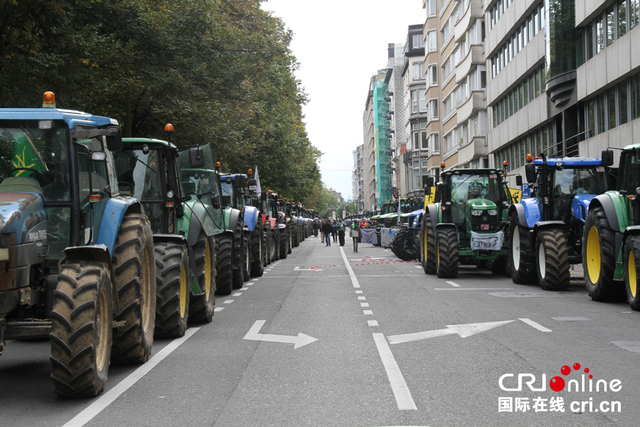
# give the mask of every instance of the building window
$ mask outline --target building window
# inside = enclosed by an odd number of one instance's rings
[[[413,43],[413,48],[416,49],[422,47],[422,35],[420,34],[414,34],[412,38]]]
[[[438,133],[433,133],[429,135],[429,137],[431,150],[431,154],[437,154],[440,152],[439,135]]]
[[[438,69],[437,64],[432,64],[428,66],[428,77],[429,85],[432,86],[437,86],[438,84]]]
[[[438,99],[431,99],[429,102],[429,106],[428,108],[430,120],[434,120],[438,119]]]
[[[428,48],[429,52],[432,52],[437,51],[437,35],[436,31],[429,31],[427,34],[428,44]]]
[[[427,5],[426,10],[427,8],[428,16],[431,17],[436,16],[436,0],[427,0]]]
[[[427,77],[426,76],[424,72],[424,63],[420,62],[418,63],[414,63],[413,66],[414,70],[413,79],[416,80],[423,80]]]

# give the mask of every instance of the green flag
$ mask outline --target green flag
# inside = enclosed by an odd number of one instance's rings
[[[30,138],[23,132],[22,135],[15,138],[12,162],[13,168],[23,168],[41,171],[47,170],[46,166]],[[21,169],[14,172],[14,176],[23,176],[27,177],[32,174],[27,170]]]

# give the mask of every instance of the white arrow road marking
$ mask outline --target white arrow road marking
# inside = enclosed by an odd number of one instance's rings
[[[455,325],[445,325],[446,329],[419,332],[399,335],[389,336],[387,338],[390,344],[396,344],[420,340],[448,335],[457,334],[461,337],[465,338],[481,332],[483,332],[515,321],[513,319],[508,321],[491,322]]]
[[[317,268],[312,268],[306,269],[298,267],[300,266],[295,266],[294,271],[323,271],[323,269]]]
[[[257,320],[243,339],[248,340],[264,341],[281,343],[294,344],[294,349],[296,349],[303,346],[317,341],[317,339],[299,332],[298,336],[291,336],[267,334],[260,334],[259,332],[266,322],[266,320]]]

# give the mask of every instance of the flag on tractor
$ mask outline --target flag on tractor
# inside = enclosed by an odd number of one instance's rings
[[[14,176],[31,176],[31,172],[28,169],[39,171],[43,171],[47,170],[46,166],[30,138],[24,133],[21,135],[15,138],[12,160],[12,167],[20,170],[14,171]]]

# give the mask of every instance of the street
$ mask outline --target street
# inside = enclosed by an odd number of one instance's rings
[[[442,279],[424,274],[419,262],[403,262],[383,248],[361,243],[359,253],[353,252],[349,238],[345,247],[327,246],[312,236],[303,241],[287,258],[270,264],[262,277],[250,279],[241,289],[216,300],[216,312],[212,324],[190,326],[184,339],[155,341],[152,360],[140,366],[112,366],[104,393],[94,399],[65,399],[52,393],[48,341],[9,341],[0,359],[0,426],[391,426],[576,426],[638,426],[640,385],[640,334],[640,313],[631,311],[628,304],[595,303],[585,294],[580,267],[573,270],[575,277],[568,292],[543,292],[539,287],[513,284],[512,279],[470,266],[461,266],[457,279]]]

